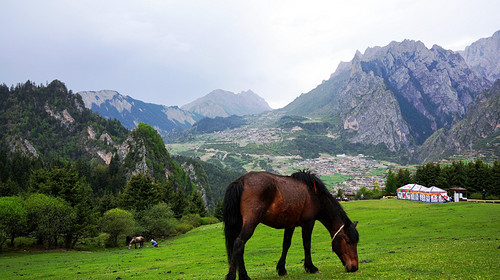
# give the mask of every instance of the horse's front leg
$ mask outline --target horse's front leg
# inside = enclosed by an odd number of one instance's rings
[[[305,267],[306,272],[313,273],[320,273],[320,272],[317,267],[314,266],[312,262],[311,253],[311,237],[312,231],[314,227],[314,221],[311,221],[313,222],[307,224],[302,227],[302,234],[303,244],[305,256],[304,269]]]
[[[276,269],[278,273],[279,276],[282,276],[287,275],[287,271],[285,267],[286,262],[286,258],[288,250],[290,247],[292,238],[294,231],[295,227],[290,229],[285,229],[283,243],[283,249],[281,257],[278,262]]]

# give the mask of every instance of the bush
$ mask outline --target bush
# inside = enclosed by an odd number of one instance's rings
[[[194,228],[191,224],[184,223],[180,223],[175,226],[175,229],[178,234],[182,234],[186,233]]]
[[[118,208],[114,208],[105,212],[101,221],[101,225],[102,231],[109,234],[109,238],[106,246],[114,247],[118,247],[118,239],[119,235],[124,234],[129,234],[134,228],[135,222],[133,217],[131,213],[127,211]]]
[[[482,199],[482,194],[478,192],[474,192],[476,193],[471,193],[470,196],[471,199]]]
[[[214,224],[219,222],[218,218],[214,217],[202,217],[201,220],[201,224],[204,225]]]
[[[139,217],[137,219],[140,223],[143,230],[143,234],[148,238],[160,238],[165,237],[171,235],[175,233],[175,228],[178,222],[174,217],[174,213],[166,203],[162,202],[154,206],[138,213]]]
[[[19,197],[0,197],[0,252],[4,242],[8,239],[12,240],[9,245],[14,246],[14,238],[24,233],[27,228],[28,220],[28,214],[26,209],[24,205],[23,199]]]
[[[69,203],[60,198],[53,197],[42,194],[33,194],[29,197],[28,197],[25,203],[28,215],[29,223],[32,227],[39,241],[41,241],[47,249],[53,246],[56,246],[58,242],[58,238],[63,234],[68,232],[75,218],[75,214]]]

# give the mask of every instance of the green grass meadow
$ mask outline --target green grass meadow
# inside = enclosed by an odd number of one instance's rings
[[[300,229],[296,230],[287,260],[288,276],[279,277],[275,271],[276,263],[280,256],[283,231],[260,225],[247,244],[245,255],[247,269],[251,279],[500,279],[500,205],[467,203],[429,204],[417,202],[388,199],[348,202],[342,204],[352,220],[357,220],[360,237],[358,252],[360,262],[360,269],[354,273],[346,273],[337,256],[330,251],[330,238],[324,227],[318,222],[313,233],[312,248],[314,264],[321,270],[321,274],[307,274],[303,269],[303,253]],[[0,279],[223,279],[227,270],[222,223],[197,228],[173,239],[161,241],[159,248],[146,247],[140,250],[128,250],[126,246],[116,249],[89,251],[21,251],[0,253]]]

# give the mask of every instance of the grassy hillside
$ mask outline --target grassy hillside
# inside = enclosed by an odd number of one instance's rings
[[[351,274],[345,273],[340,261],[329,249],[330,238],[323,226],[318,222],[313,234],[312,251],[313,261],[323,274],[307,275],[302,268],[303,251],[301,244],[300,229],[296,231],[288,257],[287,267],[289,274],[285,279],[496,279],[500,278],[500,205],[463,203],[437,204],[392,200],[347,202],[343,205],[351,219],[359,221],[358,228],[361,240],[358,247],[359,260],[369,260],[360,264],[360,270]],[[114,249],[89,252],[82,251],[58,252],[30,252],[26,251],[0,254],[0,279],[223,279],[227,269],[222,223],[198,228],[184,235],[160,243],[160,248],[147,247],[141,250]],[[254,279],[282,279],[275,272],[275,265],[280,256],[283,231],[260,225],[247,245],[245,256],[249,275]]]

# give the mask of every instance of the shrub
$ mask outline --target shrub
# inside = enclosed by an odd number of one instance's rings
[[[131,213],[127,211],[118,208],[114,208],[105,212],[101,221],[101,227],[102,231],[109,234],[109,238],[106,244],[107,246],[116,247],[118,246],[118,236],[122,234],[129,234],[134,228],[135,222],[133,217]]]
[[[27,211],[24,205],[22,198],[18,197],[0,197],[0,251],[4,242],[9,238],[11,239],[10,245],[13,246],[14,244],[14,238],[24,233],[27,228],[28,216]]]
[[[198,227],[202,225],[202,220],[199,214],[187,214],[189,215],[184,215],[181,219],[181,223],[183,223],[191,225],[194,227]]]
[[[143,234],[150,238],[158,238],[165,237],[171,235],[175,233],[175,227],[178,222],[174,217],[174,213],[166,203],[162,202],[154,206],[138,213],[139,216],[137,220],[139,221],[143,230]]]
[[[28,214],[29,222],[39,241],[43,243],[47,249],[57,245],[58,237],[63,234],[68,232],[75,218],[75,213],[68,203],[62,199],[49,196],[42,194],[32,194],[26,201],[25,203]]]
[[[214,217],[202,217],[201,220],[201,224],[204,225],[214,224],[219,222],[218,218]]]
[[[482,199],[482,194],[478,192],[474,192],[476,193],[471,193],[470,196],[471,199]]]
[[[177,232],[179,234],[183,234],[193,229],[194,227],[190,224],[184,223],[180,223],[175,226],[176,233]]]

